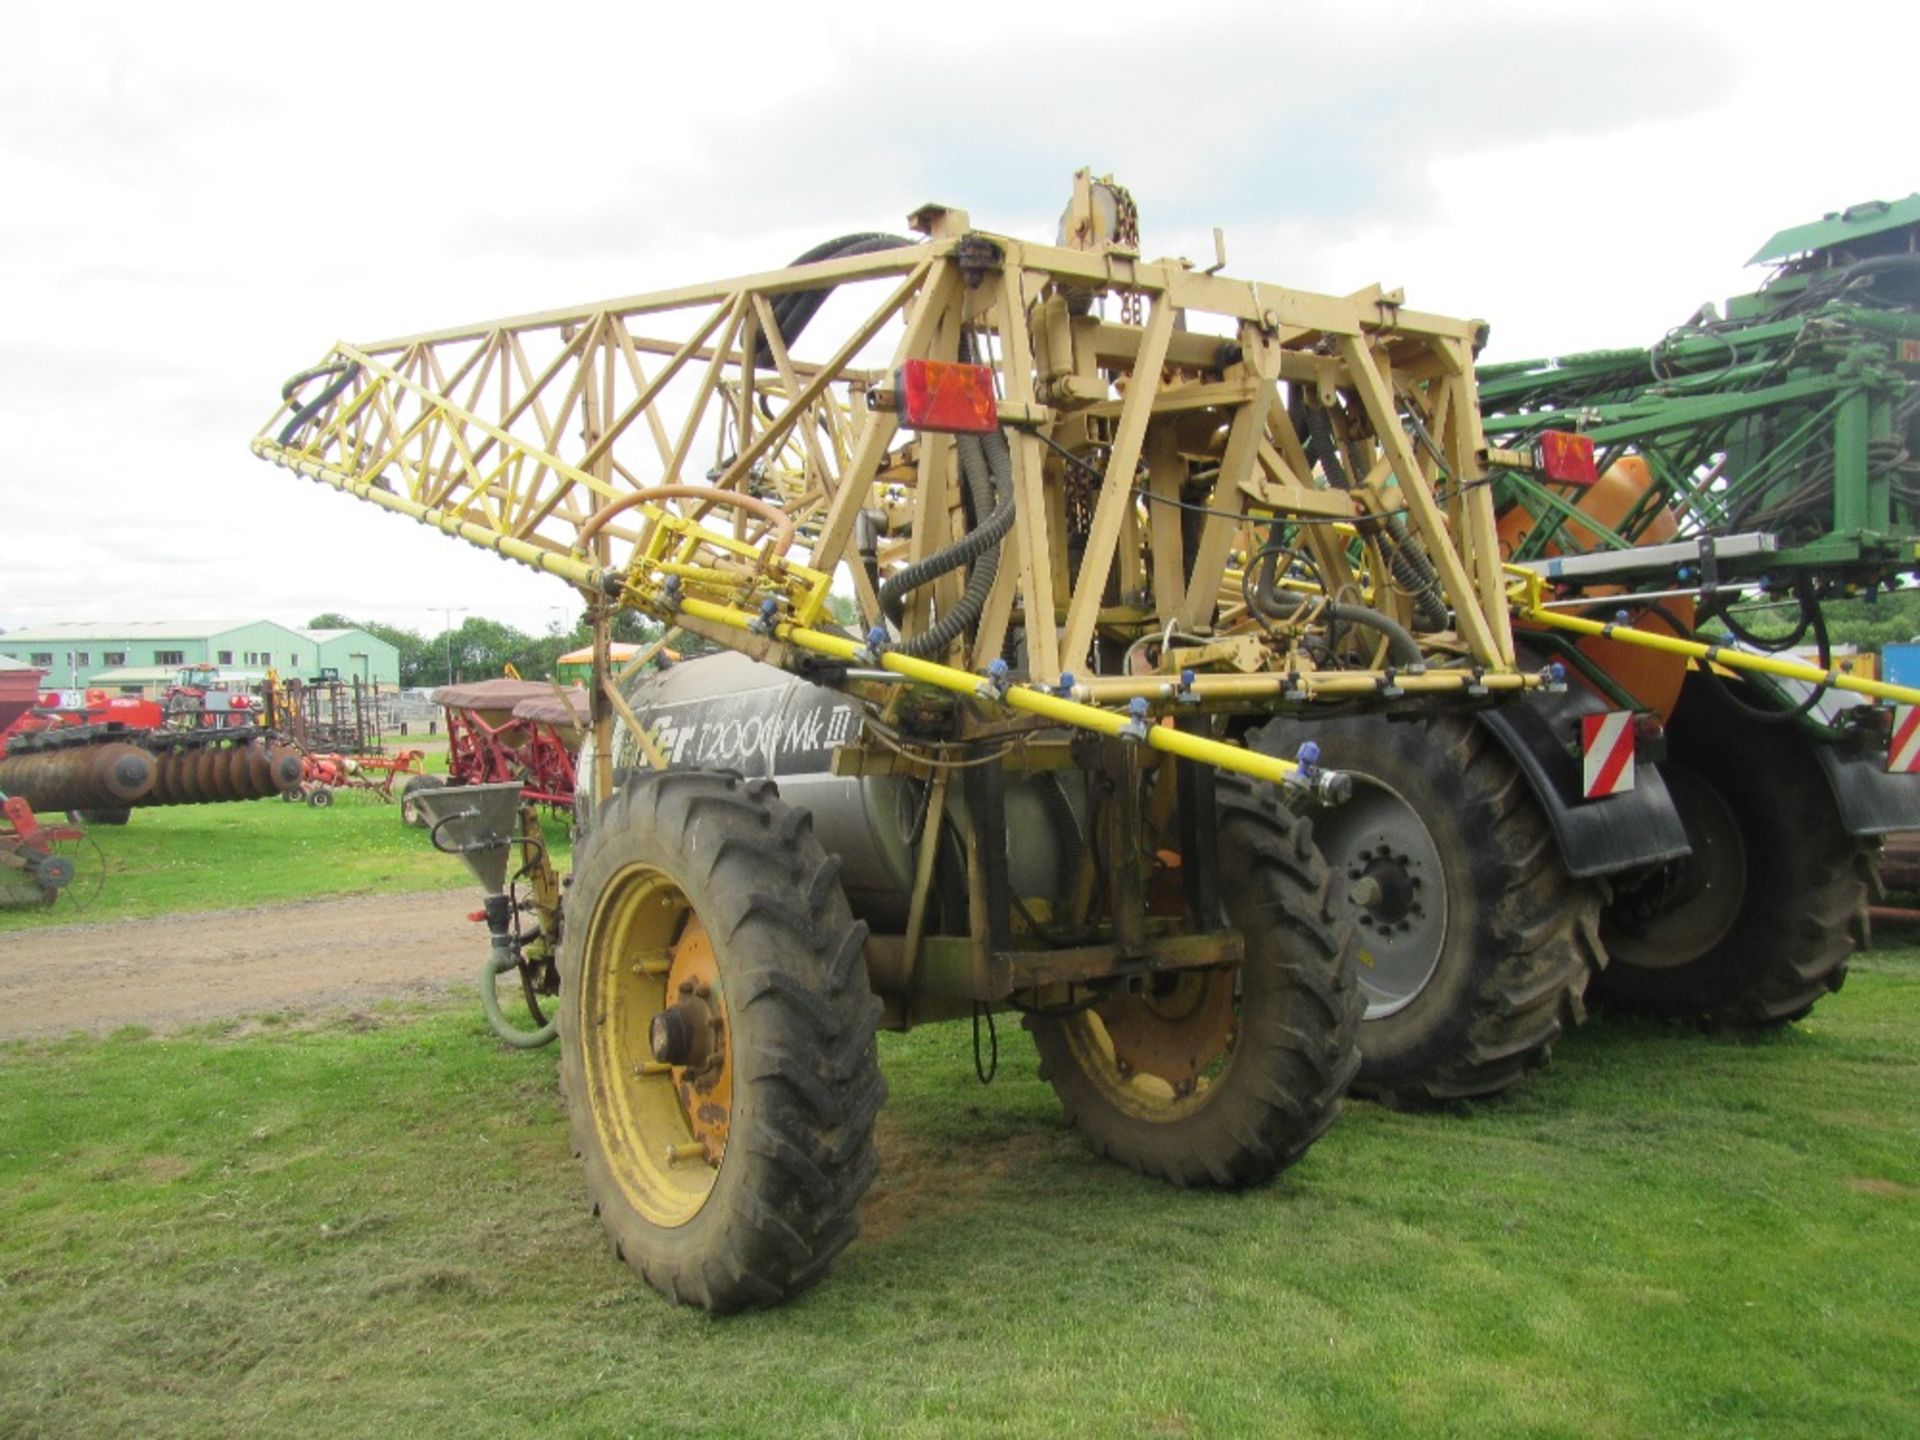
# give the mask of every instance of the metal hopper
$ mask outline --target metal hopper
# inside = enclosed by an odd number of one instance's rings
[[[510,849],[517,837],[522,786],[516,782],[420,789],[410,797],[424,815],[435,847],[445,853],[460,855],[488,896],[504,894]]]

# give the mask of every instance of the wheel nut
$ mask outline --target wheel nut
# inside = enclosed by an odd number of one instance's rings
[[[1383,897],[1383,892],[1378,880],[1371,876],[1364,876],[1356,881],[1349,889],[1347,897],[1349,903],[1358,908],[1367,908],[1378,904]]]
[[[690,1141],[676,1144],[670,1144],[665,1147],[665,1161],[669,1168],[674,1168],[682,1164],[706,1160],[707,1152],[705,1144],[700,1141]]]

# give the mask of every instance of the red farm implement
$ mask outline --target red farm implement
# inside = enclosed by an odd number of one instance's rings
[[[289,803],[303,802],[320,809],[332,804],[336,790],[351,790],[371,795],[383,801],[399,798],[405,793],[409,782],[424,775],[424,751],[409,748],[390,754],[349,755],[327,752],[308,753],[301,756],[301,782],[282,796]]]
[[[24,707],[0,703],[0,739],[52,730],[90,726],[112,726],[124,731],[156,730],[166,725],[166,710],[160,702],[138,696],[111,695],[103,689],[90,688],[80,692],[34,692]]]
[[[448,782],[456,784],[521,783],[525,800],[570,809],[575,785],[574,759],[586,722],[586,697],[579,687],[564,690],[545,682],[499,679],[442,687],[433,692],[433,701],[444,708],[449,739]]]
[[[42,823],[24,798],[0,796],[0,908],[52,905],[61,891],[71,884],[76,874],[73,857],[62,848],[84,839],[84,831],[72,825]]]

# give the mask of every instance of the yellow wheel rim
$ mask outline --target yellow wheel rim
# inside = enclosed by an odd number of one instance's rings
[[[1233,971],[1211,970],[1157,977],[1143,994],[1118,993],[1069,1019],[1064,1037],[1081,1070],[1117,1109],[1144,1121],[1167,1122],[1181,1120],[1206,1103],[1209,1091],[1231,1065],[1238,1039]]]
[[[611,1172],[632,1207],[650,1223],[669,1228],[686,1224],[700,1212],[715,1187],[726,1148],[732,1089],[731,1035],[711,939],[685,892],[665,872],[637,862],[615,874],[594,912],[584,950],[578,993],[573,998],[593,1127]],[[649,1032],[657,1015],[697,991],[714,1036],[713,1053],[701,1067],[664,1066],[654,1061]]]

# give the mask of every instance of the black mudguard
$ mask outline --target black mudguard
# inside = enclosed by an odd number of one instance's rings
[[[1574,686],[1563,693],[1531,692],[1478,714],[1478,722],[1498,738],[1525,774],[1547,814],[1568,872],[1579,878],[1603,876],[1671,861],[1691,853],[1685,833],[1663,778],[1653,765],[1637,765],[1633,790],[1599,800],[1584,799],[1582,765],[1576,741],[1579,717],[1611,708],[1596,695]]]
[[[1883,755],[1866,754],[1842,745],[1813,743],[1811,747],[1832,790],[1843,829],[1853,836],[1876,836],[1899,831],[1920,830],[1920,776],[1888,774]]]
[[[1843,830],[1856,837],[1870,837],[1901,831],[1920,830],[1920,775],[1888,773],[1884,747],[1866,748],[1846,735],[1848,712],[1870,703],[1861,695],[1829,689],[1812,702],[1811,713],[1794,724],[1794,732],[1813,755],[1829,785]],[[1813,687],[1793,680],[1752,677],[1746,682],[1723,680],[1721,686],[1738,686],[1749,704],[1768,704],[1782,709],[1797,708],[1808,702]],[[1743,720],[1721,687],[1701,686],[1698,702],[1718,711],[1723,725]]]

